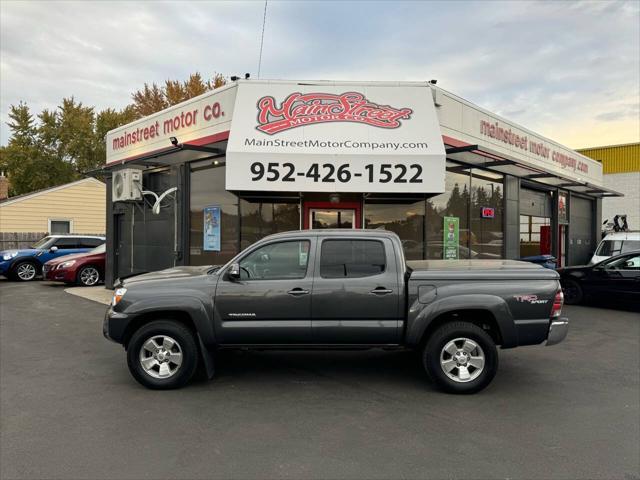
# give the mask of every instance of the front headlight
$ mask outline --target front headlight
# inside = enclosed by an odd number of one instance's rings
[[[62,263],[58,265],[57,269],[61,269],[68,268],[74,265],[77,262],[74,260],[70,260],[72,261],[67,261]]]
[[[2,255],[2,259],[5,261],[9,260],[17,256],[18,255],[18,251],[8,251],[10,252],[6,252]]]
[[[115,290],[112,300],[112,306],[116,306],[118,304],[125,294],[127,290],[126,288],[119,288]]]

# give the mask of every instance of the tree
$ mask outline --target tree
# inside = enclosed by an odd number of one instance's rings
[[[106,152],[105,137],[108,131],[214,89],[226,84],[226,79],[218,73],[205,82],[197,71],[185,81],[167,80],[162,87],[155,84],[144,84],[144,88],[132,94],[133,103],[121,110],[109,108],[96,113],[94,107],[86,106],[72,97],[64,98],[58,108],[51,110],[46,109],[39,113],[36,120],[25,103],[10,106],[8,123],[11,133],[8,145],[0,148],[0,169],[6,173],[10,181],[10,195],[17,195],[69,182],[81,178],[88,171],[99,169],[105,162]]]
[[[19,105],[10,107],[8,124],[11,130],[11,136],[7,146],[2,148],[0,163],[10,179],[10,195],[17,195],[45,188],[63,183],[73,178],[73,171],[63,162],[57,160],[54,152],[47,148],[43,147],[39,134],[40,128],[36,126],[32,116],[26,104],[21,102]],[[51,118],[45,110],[43,114],[49,125]]]
[[[215,74],[212,79],[205,81],[199,72],[190,75],[189,79],[185,81],[167,79],[162,87],[154,83],[150,85],[145,83],[143,89],[135,91],[132,95],[133,104],[132,106],[138,118],[150,115],[166,108],[220,87],[226,84],[226,78],[219,74]]]
[[[143,89],[137,91],[132,94],[133,106],[138,118],[150,115],[167,107],[168,105],[165,98],[165,91],[159,87],[154,82],[150,87],[146,82]]]

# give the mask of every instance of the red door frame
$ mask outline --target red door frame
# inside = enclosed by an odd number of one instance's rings
[[[354,228],[359,229],[361,228],[361,211],[362,207],[361,202],[339,202],[337,203],[327,202],[305,201],[303,209],[303,229],[310,229],[309,220],[310,209],[325,209],[329,210],[334,209],[355,209],[355,223]]]

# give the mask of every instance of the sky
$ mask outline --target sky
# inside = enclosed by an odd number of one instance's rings
[[[640,142],[640,1],[561,2],[553,1],[345,2],[281,2],[268,0],[260,77],[266,79],[427,81],[435,78],[441,87],[521,125],[572,148]],[[132,2],[116,1],[37,2],[0,0],[0,144],[7,144],[10,132],[6,125],[9,106],[24,100],[34,113],[57,107],[66,96],[100,109],[126,107],[133,93],[146,82],[161,83],[168,78],[185,80],[195,70],[208,78],[217,72],[227,76],[249,73],[257,78],[265,1]]]

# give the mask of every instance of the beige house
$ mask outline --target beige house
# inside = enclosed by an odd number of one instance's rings
[[[0,249],[23,247],[47,234],[104,234],[106,230],[105,219],[106,191],[105,183],[93,178],[86,178],[77,181],[27,194],[0,200]]]

